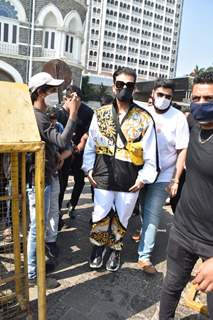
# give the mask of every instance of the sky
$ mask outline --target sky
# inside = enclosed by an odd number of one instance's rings
[[[189,74],[197,64],[199,68],[213,66],[213,0],[184,0],[183,14],[182,21],[180,38],[178,58],[177,67],[177,71],[176,75],[177,77]]]

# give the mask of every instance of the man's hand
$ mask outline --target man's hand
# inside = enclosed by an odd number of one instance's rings
[[[78,111],[80,106],[81,101],[80,100],[80,96],[79,98],[75,92],[71,94],[71,97],[66,100],[66,105],[69,110],[69,118],[74,121],[76,120]]]
[[[129,192],[135,192],[139,191],[144,187],[144,183],[141,181],[137,179],[135,183],[129,190]]]
[[[88,176],[87,176],[89,180],[89,181],[93,188],[94,188],[98,185],[97,184],[93,178],[92,173],[93,175],[93,170],[91,170],[88,172]]]
[[[61,169],[63,165],[64,161],[63,157],[60,153],[56,153],[57,159],[57,169]]]
[[[213,258],[210,258],[201,264],[193,281],[193,284],[197,284],[198,285],[197,290],[200,290],[207,293],[213,291]]]
[[[171,181],[167,187],[166,190],[169,194],[171,197],[175,197],[177,193],[179,185],[178,182],[172,181]]]

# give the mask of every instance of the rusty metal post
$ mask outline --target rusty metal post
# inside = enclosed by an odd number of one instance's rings
[[[14,253],[15,275],[15,287],[17,299],[20,300],[21,296],[21,282],[22,280],[20,276],[21,276],[21,260],[20,247],[19,234],[20,230],[19,219],[19,190],[18,169],[18,153],[12,153],[11,156],[11,169],[12,191],[12,223],[13,229]]]
[[[28,230],[27,223],[27,218],[26,205],[27,201],[26,196],[26,153],[22,153],[21,158],[21,201],[22,221],[22,230],[23,240],[22,240],[24,260],[24,286],[25,294],[24,305],[25,309],[27,309],[29,314],[29,295],[28,278],[28,274],[27,253],[27,228]]]
[[[44,178],[45,174],[44,163],[44,143],[41,143],[41,149],[35,153],[35,182],[36,204],[36,239],[37,261],[37,274],[38,296],[38,320],[46,320],[46,281],[45,258],[45,248],[44,227],[45,223],[44,218]]]

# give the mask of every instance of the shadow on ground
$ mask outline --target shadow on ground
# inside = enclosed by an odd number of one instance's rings
[[[60,254],[56,270],[51,276],[55,277],[60,283],[60,287],[48,292],[47,299],[47,320],[124,320],[128,319],[135,320],[157,320],[160,294],[163,278],[163,274],[166,269],[166,250],[169,230],[172,224],[173,216],[167,212],[167,208],[163,211],[155,248],[153,255],[153,261],[157,266],[159,272],[154,276],[147,275],[137,267],[137,244],[131,239],[131,235],[140,227],[140,220],[138,216],[133,216],[130,220],[122,254],[122,266],[120,270],[115,273],[109,273],[103,268],[99,271],[91,271],[88,264],[91,247],[88,239],[92,209],[90,192],[90,188],[87,183],[75,213],[75,219],[69,220],[67,214],[64,215],[64,220],[67,225],[60,233],[58,239],[58,244],[60,248]],[[193,320],[194,319],[204,319],[191,314],[189,309],[187,313],[181,309],[181,314],[177,319]],[[34,319],[37,319],[37,312],[35,302],[33,302],[32,307],[34,315]],[[67,190],[70,192],[71,188]]]

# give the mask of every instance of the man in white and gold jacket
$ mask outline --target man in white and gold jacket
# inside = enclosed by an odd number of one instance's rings
[[[90,261],[90,268],[97,269],[102,267],[106,247],[110,247],[110,253],[109,258],[106,264],[106,269],[110,271],[115,271],[119,269],[120,265],[120,253],[123,244],[122,241],[125,234],[129,219],[131,216],[140,190],[145,184],[154,182],[158,173],[158,158],[156,138],[156,134],[153,120],[149,113],[135,104],[132,97],[135,86],[136,78],[136,74],[134,70],[125,67],[117,70],[113,75],[113,90],[115,97],[113,104],[104,106],[95,111],[89,130],[89,136],[85,148],[82,167],[94,189],[94,210],[92,216],[92,225],[90,235],[90,240],[93,245]]]

